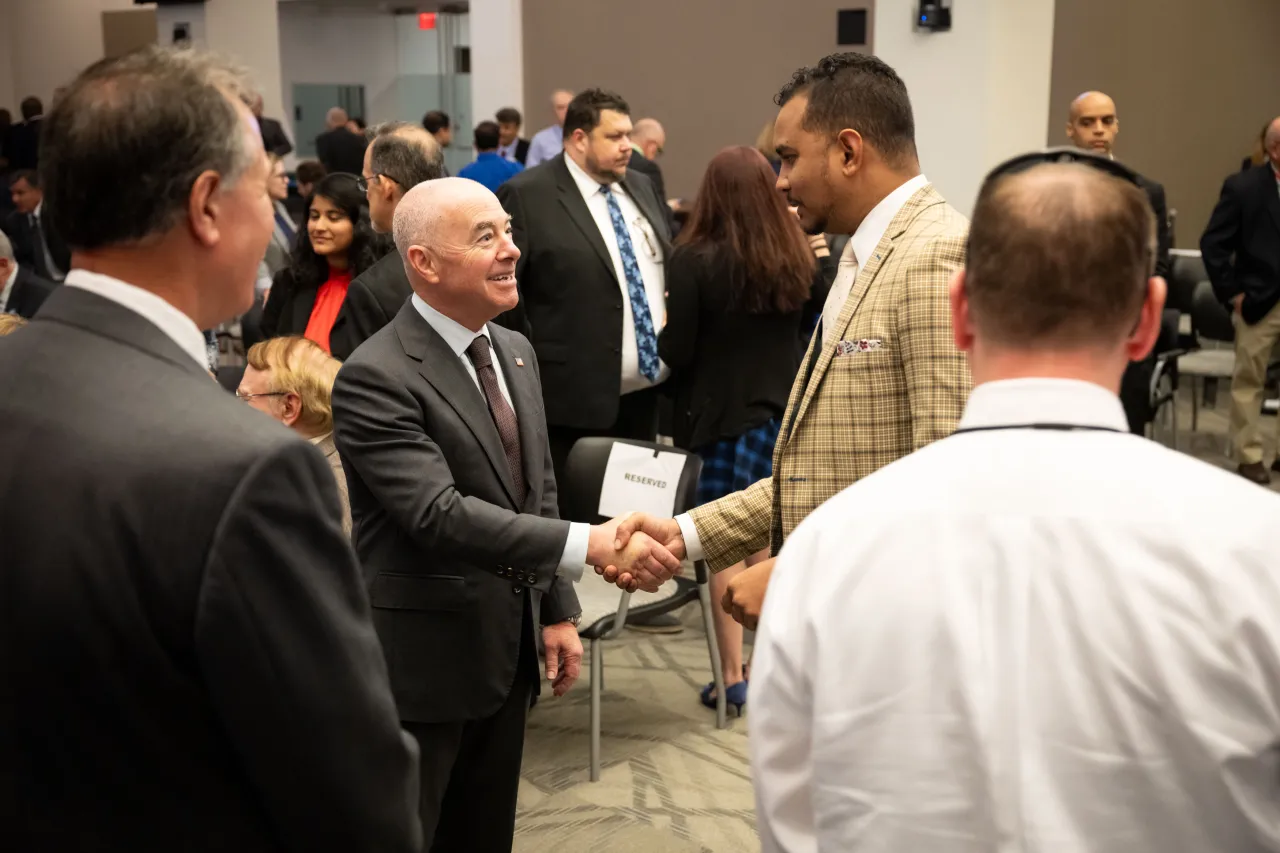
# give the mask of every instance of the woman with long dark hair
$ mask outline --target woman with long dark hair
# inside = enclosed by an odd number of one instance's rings
[[[337,173],[321,178],[308,198],[305,231],[295,242],[289,265],[275,276],[263,313],[261,329],[265,338],[287,335],[304,335],[330,352],[329,336],[344,302],[351,280],[379,260],[389,248],[385,239],[376,234],[369,219],[366,194],[360,190],[357,176],[345,173]]]
[[[821,311],[827,290],[812,247],[775,185],[776,176],[763,154],[748,146],[724,148],[709,164],[692,213],[667,264],[667,324],[659,338],[659,356],[674,371],[668,385],[675,394],[675,445],[696,451],[704,461],[697,495],[701,504],[745,488],[771,474],[772,453],[793,380],[799,368],[812,318]],[[717,607],[715,615],[728,702],[741,712],[747,686],[742,657],[742,627]],[[712,577],[712,598],[719,602],[730,579],[749,564],[768,556],[763,552]],[[714,686],[702,690],[703,703],[715,707]]]

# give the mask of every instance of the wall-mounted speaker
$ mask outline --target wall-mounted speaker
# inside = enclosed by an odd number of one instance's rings
[[[867,46],[867,9],[845,9],[837,12],[837,43],[841,46]]]
[[[920,0],[916,16],[915,27],[918,31],[933,32],[942,32],[951,30],[951,15],[950,0]]]

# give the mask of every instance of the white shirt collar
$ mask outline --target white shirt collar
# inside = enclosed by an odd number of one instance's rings
[[[67,275],[64,285],[83,289],[115,303],[141,316],[156,326],[171,339],[205,371],[209,370],[208,355],[204,335],[190,318],[158,295],[115,278],[74,268]]]
[[[921,174],[905,182],[879,202],[864,219],[850,240],[849,245],[860,268],[865,268],[892,221],[909,199],[920,189],[928,184],[927,178]]]
[[[435,309],[415,293],[411,297],[412,304],[428,324],[441,336],[452,351],[459,357],[463,357],[467,349],[478,335],[483,335],[489,338],[492,347],[492,339],[487,324],[478,332],[473,331]]]
[[[1112,392],[1098,385],[1080,380],[1039,378],[1024,378],[983,383],[973,389],[959,425],[960,429],[1033,424],[1064,424],[1110,428],[1128,433],[1128,422],[1118,397]]]
[[[600,195],[600,189],[603,185],[585,172],[566,152],[563,158],[570,173],[583,196],[584,200],[590,202],[593,197]],[[615,186],[610,183],[610,187]]]
[[[41,215],[43,206],[43,199],[37,205],[37,207],[33,210],[32,215],[38,219],[41,219]]]
[[[6,311],[12,294],[18,273],[19,267],[18,263],[11,263],[11,271],[0,290],[0,312]]]

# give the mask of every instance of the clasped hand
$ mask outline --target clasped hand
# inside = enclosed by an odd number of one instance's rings
[[[629,593],[639,589],[653,593],[664,582],[679,573],[681,561],[685,556],[685,546],[678,523],[673,519],[658,519],[642,513],[634,513],[593,529],[593,535],[598,528],[603,536],[607,533],[609,547],[598,552],[589,551],[589,560],[604,579]]]

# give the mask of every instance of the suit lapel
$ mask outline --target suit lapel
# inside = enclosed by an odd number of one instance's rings
[[[292,303],[292,323],[290,328],[305,330],[308,324],[317,299],[318,287],[308,287],[295,290],[295,298]]]
[[[569,172],[562,156],[552,161],[553,167],[556,171],[559,199],[572,221],[592,247],[612,277],[617,280],[616,271],[606,245],[595,221],[583,198],[578,186]]]
[[[662,246],[664,257],[669,254],[667,242],[663,236],[664,230],[661,224],[664,221],[659,211],[654,208],[652,199],[648,193],[638,193],[628,181],[624,180],[620,183],[648,221],[653,232],[658,238]]]
[[[541,397],[536,385],[531,361],[533,352],[519,355],[511,345],[504,330],[490,323],[489,328],[496,361],[500,366],[512,399],[513,407],[517,418],[525,480],[528,487],[527,501],[535,507],[540,506],[545,464],[545,442],[538,439],[537,425],[541,416]],[[517,364],[517,357],[521,358],[521,363]]]
[[[1261,169],[1265,177],[1263,183],[1262,191],[1266,193],[1267,207],[1276,228],[1280,231],[1280,190],[1277,186],[1277,181],[1275,173],[1271,166],[1265,164]]]
[[[460,359],[448,346],[443,339],[418,312],[409,300],[393,320],[402,346],[406,354],[420,362],[419,373],[450,405],[468,427],[485,452],[495,473],[513,504],[519,506],[499,435],[486,401],[480,389],[463,367]]]
[[[815,397],[827,370],[834,358],[838,343],[843,339],[856,312],[892,253],[896,243],[916,216],[929,207],[942,201],[929,184],[912,195],[890,223],[866,266],[859,269],[857,277],[836,322],[832,328],[823,330],[822,348],[811,376],[803,392],[797,412],[787,436],[788,441]]]

